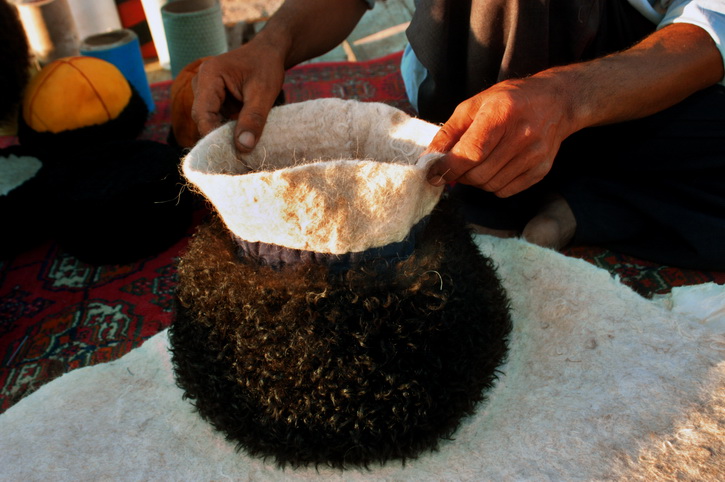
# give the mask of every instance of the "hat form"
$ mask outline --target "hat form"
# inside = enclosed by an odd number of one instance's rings
[[[175,377],[202,417],[251,454],[272,458],[280,465],[323,464],[342,468],[417,457],[451,436],[464,416],[473,412],[496,378],[496,370],[505,355],[510,323],[507,300],[491,262],[480,254],[450,200],[426,181],[427,166],[436,156],[417,160],[438,128],[386,105],[327,99],[274,108],[253,155],[235,158],[230,124],[202,139],[183,161],[183,172],[192,185],[209,199],[219,217],[199,230],[180,262],[175,319],[169,333]]]
[[[236,158],[232,142],[233,124],[224,125],[200,141],[183,161],[183,174],[214,206],[230,231],[241,240],[271,244],[292,249],[340,255],[382,246],[404,240],[412,227],[428,214],[440,198],[442,187],[431,186],[426,180],[427,168],[436,155],[431,155],[419,160],[420,155],[437,130],[436,126],[408,116],[399,110],[384,104],[322,99],[277,107],[270,113],[264,133],[254,151],[240,159]]]

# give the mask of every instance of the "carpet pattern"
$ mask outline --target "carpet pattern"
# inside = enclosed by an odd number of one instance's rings
[[[375,60],[357,63],[341,62],[333,62],[309,64],[289,70],[284,87],[287,102],[299,102],[324,97],[333,97],[363,101],[373,101],[384,102],[400,109],[411,115],[416,113],[408,101],[399,68],[402,53],[395,53]]]
[[[248,456],[198,415],[175,383],[166,329],[117,361],[79,369],[48,383],[0,416],[0,477],[4,480],[150,480],[347,481],[480,481],[518,480],[591,481],[722,481],[725,457],[725,286],[710,284],[674,289],[670,296],[647,301],[586,262],[516,240],[481,236],[476,240],[480,250],[500,266],[499,275],[510,299],[514,324],[506,363],[500,367],[500,378],[471,416],[464,419],[450,440],[442,441],[438,450],[402,464],[398,461],[340,472],[321,465],[298,469],[279,470],[271,460]]]
[[[12,259],[0,260],[0,413],[42,385],[72,369],[117,359],[169,325],[172,319],[171,302],[176,283],[176,262],[186,246],[194,227],[177,243],[158,255],[125,265],[101,266],[88,265],[67,254],[51,239],[42,242]],[[323,97],[331,97],[386,102],[412,114],[412,109],[406,100],[398,68],[401,53],[368,62],[309,64],[290,70],[284,87],[287,103]],[[673,287],[713,281],[725,285],[725,273],[684,270],[663,266],[593,247],[567,249],[564,254],[584,259],[597,266],[605,269],[645,297],[667,292]],[[156,109],[147,122],[142,138],[165,142],[169,132],[170,107],[169,102],[170,81],[152,86]],[[0,148],[18,143],[15,137],[0,137]],[[198,209],[195,224],[205,215],[203,209]]]
[[[608,271],[621,282],[626,285],[645,298],[650,298],[655,295],[668,293],[672,287],[681,286],[687,286],[711,282],[719,284],[725,284],[725,272],[717,271],[704,271],[678,268],[659,264],[597,247],[581,246],[565,248],[562,253],[572,257],[583,259],[598,267]]]

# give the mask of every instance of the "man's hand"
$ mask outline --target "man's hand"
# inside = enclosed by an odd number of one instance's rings
[[[227,120],[234,112],[239,112],[234,134],[235,148],[240,153],[247,153],[253,149],[261,135],[269,113],[283,85],[285,70],[301,62],[322,54],[332,49],[348,36],[367,9],[367,4],[361,0],[286,0],[268,21],[263,29],[248,43],[232,51],[209,59],[201,65],[193,84],[195,98],[192,108],[192,115],[200,134],[204,136]]]
[[[284,59],[276,49],[250,43],[230,52],[208,59],[200,66],[199,71],[193,82],[194,99],[191,116],[197,124],[200,135],[204,136],[239,112],[234,135],[236,150],[242,153],[251,151],[260,137],[268,115],[282,87],[284,79]]]
[[[566,137],[583,128],[640,118],[658,112],[675,104],[697,91],[719,82],[723,77],[723,59],[709,33],[695,25],[676,23],[658,30],[631,48],[591,61],[551,68],[525,79],[503,81],[461,103],[426,150],[448,153],[429,171],[429,181],[436,185],[455,181],[476,186],[504,198],[518,193],[542,179],[550,170],[561,143]]]
[[[567,112],[568,100],[565,93],[558,90],[550,79],[545,76],[502,82],[461,103],[433,140],[427,150],[448,153],[429,172],[428,178],[431,183],[437,185],[455,181],[471,185],[496,194],[501,197],[507,197],[522,191],[541,180],[549,171],[563,139],[570,134]]]

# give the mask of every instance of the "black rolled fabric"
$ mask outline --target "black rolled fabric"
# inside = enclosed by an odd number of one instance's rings
[[[114,142],[87,148],[76,153],[73,159],[63,163],[54,162],[49,171],[56,215],[54,232],[60,246],[83,261],[93,264],[117,264],[130,262],[159,253],[180,239],[185,233],[191,222],[192,204],[179,173],[177,152],[167,145],[152,141],[139,140]]]
[[[339,254],[324,253],[288,248],[272,244],[257,242],[250,242],[235,236],[235,241],[239,248],[238,250],[240,258],[251,258],[260,264],[279,269],[287,265],[292,265],[300,263],[324,264],[330,271],[338,273],[356,267],[364,267],[371,270],[385,270],[399,262],[408,258],[414,251],[415,241],[427,224],[429,220],[427,216],[413,226],[404,240],[379,247],[369,249],[364,251]]]

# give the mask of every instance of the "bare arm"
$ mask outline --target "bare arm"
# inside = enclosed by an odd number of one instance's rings
[[[286,0],[258,36],[259,39],[277,46],[285,52],[285,68],[290,68],[301,62],[325,53],[338,45],[352,32],[367,8],[365,2],[360,0]]]
[[[711,37],[697,26],[682,23],[670,25],[652,34],[630,49],[591,61],[548,69],[528,78],[501,82],[460,104],[429,146],[429,150],[449,153],[430,170],[429,179],[433,184],[455,181],[476,186],[504,197],[518,193],[539,181],[548,173],[561,143],[566,137],[583,128],[644,117],[673,105],[695,92],[718,82],[723,78],[723,60]]]
[[[639,118],[658,112],[679,102],[695,92],[719,82],[723,77],[723,60],[712,38],[702,29],[693,25],[681,23],[670,25],[654,33],[633,47],[625,51],[583,64],[580,68],[572,67],[558,69],[565,83],[579,86],[579,101],[574,103],[573,111],[580,128]]]
[[[224,111],[236,111],[241,106],[235,131],[235,146],[239,152],[248,152],[253,148],[262,132],[269,112],[283,84],[285,70],[303,61],[329,51],[347,37],[367,9],[363,0],[287,0],[272,17],[264,28],[248,43],[228,53],[213,57],[202,64],[194,81],[195,100],[192,109],[192,116],[202,137],[225,121]]]

